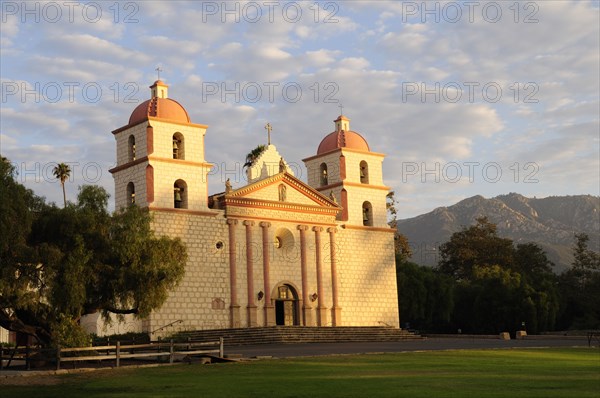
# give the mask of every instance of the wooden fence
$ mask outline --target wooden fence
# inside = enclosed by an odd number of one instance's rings
[[[113,345],[73,348],[39,349],[28,347],[5,348],[0,346],[0,372],[4,367],[3,360],[11,361],[16,360],[25,360],[25,367],[29,370],[33,361],[55,362],[57,371],[66,362],[104,361],[109,360],[115,361],[115,366],[120,367],[122,359],[145,358],[154,358],[158,361],[162,359],[172,364],[176,355],[188,355],[212,354],[221,358],[225,355],[222,336],[218,341],[206,342],[192,342],[176,343],[171,340],[167,342],[163,341],[151,342],[147,344],[123,345],[118,341]]]

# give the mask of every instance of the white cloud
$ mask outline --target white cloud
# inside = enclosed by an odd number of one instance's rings
[[[332,63],[336,61],[336,57],[340,55],[340,51],[323,49],[321,49],[314,51],[308,51],[305,53],[306,57],[306,61],[311,65],[318,67],[323,67]]]
[[[422,24],[406,24],[400,32],[388,32],[383,35],[380,42],[386,51],[395,51],[413,53],[419,53],[425,51],[425,47],[429,42],[427,26]]]
[[[61,53],[67,53],[71,56],[79,56],[83,59],[94,59],[102,61],[108,60],[129,61],[134,61],[138,64],[142,64],[150,60],[150,55],[131,48],[124,47],[118,44],[102,38],[88,34],[68,34],[59,36],[51,35],[40,43],[40,48],[58,48]]]
[[[250,149],[266,141],[265,122],[273,124],[273,141],[287,160],[301,165],[301,159],[314,154],[321,139],[331,130],[341,102],[353,129],[364,135],[374,151],[388,153],[384,163],[386,183],[395,190],[402,204],[400,215],[406,218],[478,193],[487,196],[513,191],[525,194],[597,193],[599,145],[598,138],[600,76],[598,9],[593,2],[536,2],[538,24],[514,23],[509,2],[503,4],[503,19],[494,25],[481,18],[480,10],[474,24],[465,17],[456,24],[445,21],[421,23],[419,15],[408,18],[405,2],[387,1],[318,2],[318,21],[314,2],[300,2],[303,17],[295,23],[281,17],[281,8],[272,23],[265,15],[258,23],[234,22],[231,15],[224,24],[222,12],[206,14],[207,2],[137,2],[136,23],[124,23],[125,3],[120,3],[119,23],[114,21],[107,4],[101,3],[105,16],[95,25],[84,21],[38,24],[11,22],[2,25],[2,84],[23,83],[27,89],[50,82],[97,82],[104,91],[98,103],[86,101],[78,87],[75,102],[23,101],[15,95],[2,104],[2,153],[17,163],[57,161],[96,162],[104,168],[98,183],[112,191],[112,178],[106,171],[114,162],[114,140],[110,131],[125,124],[137,102],[125,102],[125,83],[135,82],[134,100],[148,99],[148,87],[156,78],[155,66],[162,65],[161,77],[170,84],[170,95],[185,106],[194,122],[209,124],[206,140],[206,160],[235,169]],[[505,173],[501,182],[491,184],[480,177],[471,182],[463,176],[457,183],[424,184],[419,179],[403,182],[401,173],[404,162],[431,163],[472,162],[501,164]],[[476,101],[433,101],[434,96],[403,96],[403,83],[449,83],[475,82],[479,84]],[[203,97],[204,84],[217,82],[232,87],[236,84],[278,82],[274,100],[269,102],[266,88],[257,103],[218,96]],[[518,162],[521,168],[528,162],[539,164],[539,184],[513,183],[510,166]],[[490,81],[504,88],[498,103],[481,98],[480,86]],[[58,202],[62,199],[57,185],[49,182],[27,185]],[[295,102],[283,97],[281,87],[291,81],[302,89],[302,96]],[[210,179],[209,191],[221,191],[224,178],[222,170]],[[536,102],[524,102],[524,83],[534,83]],[[80,171],[67,189],[73,199],[77,183],[86,182]],[[510,85],[518,83],[520,97],[515,101]],[[238,2],[239,8],[249,7],[250,2]],[[115,82],[118,86],[118,98],[113,98]],[[323,21],[332,12],[333,23]]]

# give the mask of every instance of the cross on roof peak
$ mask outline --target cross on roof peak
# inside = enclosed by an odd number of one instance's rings
[[[268,132],[268,145],[271,145],[271,135],[272,127],[270,123],[267,123],[265,126],[265,128]]]

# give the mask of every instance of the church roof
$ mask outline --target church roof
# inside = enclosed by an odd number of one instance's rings
[[[340,205],[330,199],[294,176],[287,172],[282,172],[266,178],[236,189],[224,194],[221,198],[226,204],[235,205],[239,205],[245,202],[243,201],[269,203],[275,206],[285,205],[290,211],[292,207],[305,206],[310,203],[312,208],[318,208],[322,211],[330,212],[333,216],[341,209]],[[300,197],[305,198],[300,202],[291,200],[285,202],[277,201],[277,198],[268,199],[261,195],[254,197],[256,192],[261,191],[271,186],[275,186],[281,183],[284,183],[300,193]]]
[[[327,135],[321,142],[317,151],[317,156],[340,148],[346,148],[369,152],[370,150],[368,143],[359,133],[350,130],[349,125],[350,119],[343,115],[339,115],[337,119],[334,122],[336,127],[335,131]]]
[[[175,100],[168,98],[153,97],[137,106],[129,118],[129,125],[134,125],[148,119],[149,116],[179,122],[190,123],[190,119],[188,114],[184,107]]]
[[[322,140],[318,148],[317,153],[319,155],[340,148],[347,148],[365,151],[371,151],[367,142],[358,132],[341,130],[340,131],[336,131],[329,134]]]

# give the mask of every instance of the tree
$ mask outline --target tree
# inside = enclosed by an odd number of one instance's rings
[[[50,337],[44,329],[39,329],[35,326],[27,323],[27,319],[19,317],[17,313],[21,308],[35,308],[41,297],[40,292],[44,287],[44,280],[39,277],[38,263],[32,260],[37,257],[35,251],[27,243],[27,238],[30,233],[35,213],[44,206],[43,199],[36,197],[33,192],[17,182],[15,169],[6,158],[2,157],[0,161],[0,326],[7,329],[33,335],[38,335],[46,338]],[[53,253],[45,253],[50,257]]]
[[[575,234],[575,244],[573,248],[573,254],[574,258],[573,267],[586,273],[590,274],[596,271],[600,271],[600,254],[588,249],[589,236],[583,232],[579,234]]]
[[[583,233],[575,235],[575,241],[572,249],[574,260],[571,268],[560,275],[559,280],[559,287],[561,295],[560,320],[559,325],[564,329],[595,329],[600,328],[600,255],[588,248],[589,236]]]
[[[513,242],[509,239],[501,238],[497,236],[496,225],[489,222],[486,217],[481,217],[476,219],[476,224],[472,226],[463,228],[462,230],[453,234],[449,241],[440,246],[440,251],[441,257],[438,266],[441,272],[452,276],[459,280],[472,280],[476,266],[481,267],[499,265],[512,268]]]
[[[454,283],[451,278],[436,271],[430,267],[422,266],[406,261],[401,261],[397,256],[397,278],[399,305],[401,323],[417,329],[438,332],[447,332],[454,307]]]
[[[529,242],[531,243],[517,244],[514,256],[514,269],[534,282],[538,280],[540,275],[550,276],[553,275],[552,268],[554,265],[547,257],[542,248],[536,244]]]
[[[110,314],[132,314],[143,318],[164,303],[170,290],[177,286],[183,275],[187,257],[186,249],[181,240],[155,236],[152,230],[150,213],[134,205],[110,215],[107,210],[108,195],[104,189],[91,186],[81,186],[76,205],[60,209],[55,206],[40,206],[31,193],[14,181],[11,170],[3,160],[1,169],[3,183],[0,219],[1,232],[0,261],[0,326],[32,336],[45,345],[57,340],[57,334],[73,325],[83,315],[99,311],[107,320]],[[11,228],[17,231],[4,240]],[[14,201],[3,200],[10,195]]]
[[[439,271],[454,278],[456,282],[456,304],[453,320],[457,328],[476,333],[495,333],[508,330],[513,331],[521,327],[522,322],[526,323],[528,331],[532,333],[552,329],[555,324],[559,302],[555,278],[551,270],[552,263],[548,260],[545,252],[534,243],[519,244],[515,249],[512,240],[498,237],[496,231],[496,226],[484,218],[478,218],[476,224],[453,234],[449,240],[440,247],[441,256],[438,266]]]
[[[243,167],[246,168],[251,167],[252,165],[261,154],[267,149],[266,145],[260,144],[262,145],[259,145],[246,155],[245,162]]]
[[[398,230],[397,221],[397,211],[396,206],[397,202],[394,191],[390,191],[386,196],[386,208],[388,213],[389,223],[390,227],[394,229],[394,245],[397,261],[403,262],[406,261],[412,257],[412,250],[408,240],[405,235],[401,234]]]
[[[67,164],[63,163],[61,163],[56,165],[53,170],[53,173],[56,178],[60,180],[62,188],[63,194],[64,203],[64,207],[66,207],[67,203],[66,201],[65,182],[70,176],[71,172],[70,168]]]

